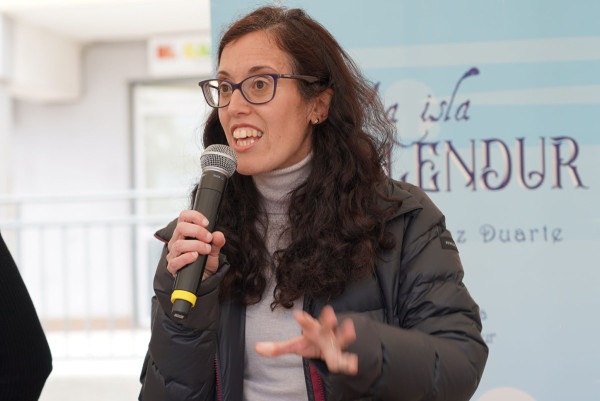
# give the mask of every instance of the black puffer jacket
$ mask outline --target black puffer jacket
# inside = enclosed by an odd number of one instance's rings
[[[322,361],[305,360],[304,364],[309,400],[406,400],[457,401],[468,400],[477,388],[487,359],[488,349],[481,337],[479,309],[462,282],[463,272],[457,249],[445,224],[445,218],[422,190],[409,184],[389,180],[389,194],[402,200],[402,206],[388,222],[388,230],[396,235],[397,243],[394,249],[381,254],[373,276],[349,286],[342,296],[330,302],[340,320],[346,317],[353,319],[358,338],[347,350],[358,354],[360,371],[357,376],[330,374]],[[235,302],[218,303],[218,287],[229,266],[223,258],[218,272],[202,283],[196,305],[183,325],[170,318],[172,277],[166,270],[166,246],[154,280],[156,299],[153,303],[152,332],[148,353],[141,376],[142,388],[140,399],[144,401],[209,400],[242,401],[244,354],[245,308]],[[326,303],[323,299],[305,299],[304,309],[316,318]],[[171,238],[176,222],[157,232],[157,237],[166,242]]]

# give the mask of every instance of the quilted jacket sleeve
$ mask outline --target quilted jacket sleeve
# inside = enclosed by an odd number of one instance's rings
[[[410,191],[420,205],[420,209],[396,219],[390,226],[403,241],[399,259],[395,262],[400,268],[396,286],[397,290],[394,314],[397,321],[392,325],[373,320],[364,314],[344,314],[353,320],[357,331],[357,340],[347,350],[359,354],[359,373],[356,377],[341,375],[326,375],[326,384],[334,400],[365,398],[369,399],[405,401],[420,400],[443,401],[468,401],[479,385],[489,350],[480,336],[481,324],[478,306],[471,297],[463,282],[463,271],[458,252],[450,234],[446,229],[443,215],[420,189],[409,186]]]
[[[463,272],[457,251],[442,248],[441,241],[451,238],[441,222],[414,239],[409,245],[416,253],[413,258],[402,264],[407,277],[401,284],[399,294],[398,315],[401,327],[382,326],[378,332],[383,354],[384,363],[380,387],[384,399],[395,399],[394,394],[403,394],[402,399],[410,400],[425,399],[440,401],[457,401],[470,399],[479,384],[487,358],[488,350],[480,335],[481,325],[478,306],[473,300],[462,282]]]
[[[155,297],[153,299],[151,337],[141,379],[142,385],[140,401],[201,401],[214,399],[215,385],[215,367],[216,339],[219,322],[219,285],[228,268],[226,261],[222,259],[218,271],[208,279],[202,282],[195,307],[191,310],[186,320],[182,321],[171,316],[171,296],[174,279],[166,269],[166,255],[168,251],[165,244],[156,272],[154,282]],[[173,230],[161,238],[168,241]],[[156,234],[165,235],[164,231]]]

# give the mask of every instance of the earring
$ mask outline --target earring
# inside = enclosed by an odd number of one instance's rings
[[[314,120],[314,125],[317,125],[319,122],[320,121],[319,118],[316,118],[315,122]]]

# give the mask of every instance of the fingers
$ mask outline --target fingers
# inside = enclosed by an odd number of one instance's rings
[[[276,343],[272,342],[257,342],[255,345],[255,350],[258,354],[263,356],[274,357],[279,356],[283,354],[281,351],[276,350]]]
[[[336,358],[328,359],[325,360],[329,371],[335,373],[343,373],[349,375],[356,375],[358,372],[358,355],[351,353],[344,352],[338,354]]]
[[[338,329],[338,332],[336,338],[341,348],[341,349],[345,349],[356,340],[356,333],[353,321],[350,319],[344,319]]]
[[[169,251],[166,257],[167,263],[167,270],[174,276],[183,267],[195,261],[200,254],[205,255],[209,255],[205,270],[205,278],[213,274],[218,269],[218,256],[222,247],[225,243],[224,235],[220,232],[210,233],[207,229],[209,222],[201,213],[193,210],[186,210],[180,213],[177,225],[167,246]]]
[[[199,212],[192,210],[186,210],[181,212],[171,240],[169,243],[169,251],[173,243],[173,242],[181,239],[194,238],[209,243],[212,239],[212,235],[206,228],[210,222]]]
[[[184,210],[179,214],[178,222],[187,222],[191,223],[205,227],[208,225],[208,221],[205,216],[204,216],[199,212],[195,210]]]
[[[256,352],[260,355],[274,357],[286,354],[297,354],[309,358],[316,357],[316,349],[312,349],[313,353],[311,354],[309,349],[310,345],[303,336],[297,336],[286,341],[280,342],[260,342],[256,343],[255,348]]]
[[[339,326],[337,323],[337,318],[333,310],[330,306],[326,306],[322,311],[318,320],[315,319],[306,312],[296,311],[295,316],[303,331],[303,337],[317,349],[315,356],[302,355],[309,357],[317,357],[325,361],[330,371],[336,373],[342,373],[352,375],[358,374],[358,359],[357,355],[343,351],[356,339],[356,334],[353,322],[349,319],[345,319]],[[276,344],[274,352],[281,351]]]
[[[225,245],[226,241],[226,240],[222,232],[217,231],[212,234],[211,251],[211,255],[215,253],[215,250],[217,255],[219,253],[221,248]]]
[[[192,252],[184,253],[177,257],[171,256],[170,257],[171,253],[167,254],[167,269],[172,276],[175,277],[177,272],[183,267],[195,261],[199,255],[197,251]]]
[[[338,320],[332,307],[328,305],[323,308],[318,320],[314,319],[310,314],[302,311],[295,311],[294,314],[296,319],[303,331],[303,335],[320,344],[323,349],[332,348],[327,346],[333,340],[338,348],[342,350],[346,348],[356,340],[356,334],[353,322],[349,319],[346,319],[338,326]]]
[[[329,330],[334,330],[338,323],[337,318],[333,309],[330,305],[326,305],[322,310],[318,320],[320,322],[324,329]]]
[[[219,265],[218,261],[221,248],[225,245],[226,240],[222,232],[213,232],[213,237],[210,250],[204,272],[203,280],[209,277],[217,271]]]
[[[356,375],[358,371],[358,356],[355,354],[342,351],[350,344],[355,341],[356,337],[353,322],[349,319],[344,321],[335,333],[329,333],[329,344],[324,349],[322,358],[325,362],[330,372],[337,373],[342,373],[350,375]]]

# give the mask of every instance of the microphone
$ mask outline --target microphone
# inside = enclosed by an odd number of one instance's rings
[[[237,159],[234,151],[226,145],[215,144],[207,147],[201,156],[202,175],[195,196],[193,209],[204,215],[209,222],[207,229],[212,232],[216,224],[219,208],[228,179],[232,176],[237,167]],[[185,319],[196,301],[196,295],[201,283],[208,255],[199,254],[198,258],[178,271],[174,284],[171,300],[173,304],[172,311],[173,316],[180,319]]]

